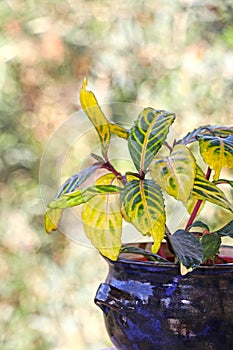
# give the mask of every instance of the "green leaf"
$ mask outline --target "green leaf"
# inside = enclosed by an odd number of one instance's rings
[[[58,227],[61,218],[62,212],[62,210],[57,208],[55,209],[50,209],[45,213],[44,218],[44,227],[46,232],[49,233],[52,231],[56,231]]]
[[[217,231],[215,233],[221,236],[228,236],[232,238],[233,238],[233,220],[231,221],[227,224],[221,228]]]
[[[201,228],[208,231],[209,233],[209,228],[207,224],[203,223],[202,221],[196,220],[197,221],[193,222],[193,224],[188,227],[189,232],[191,228],[196,227]]]
[[[185,203],[187,201],[193,188],[196,169],[195,161],[189,149],[184,145],[178,145],[174,146],[171,154],[167,157],[156,157],[155,161],[151,167],[150,167],[152,179],[165,191],[170,195],[175,197],[176,199],[181,200]]]
[[[152,160],[154,156],[158,151],[161,147],[167,136],[170,126],[173,122],[175,118],[174,114],[165,111],[159,110],[155,110],[151,108],[145,108],[140,114],[137,120],[131,130],[128,139],[128,143],[129,151],[131,155],[133,161],[138,172],[145,172]]]
[[[201,154],[205,162],[215,171],[214,179],[216,182],[219,178],[220,173],[222,168],[225,167],[232,169],[233,167],[233,135],[229,135],[228,137],[212,136],[205,135],[201,137],[198,137],[200,149]]]
[[[55,197],[55,198],[59,198],[62,194],[64,194],[72,192],[78,187],[90,176],[97,170],[101,168],[103,164],[104,163],[99,162],[73,175],[65,181],[65,182],[61,187]]]
[[[84,226],[85,233],[92,243],[99,251],[103,255],[112,260],[117,260],[122,245],[121,241],[122,229],[121,198],[119,190],[115,192],[98,194],[91,198],[88,202],[83,205],[82,212],[82,219]],[[108,174],[97,180],[97,184],[95,187],[104,187],[113,188],[114,187],[119,189],[120,187],[112,185],[111,184],[116,182],[118,185],[119,182],[113,174]],[[99,185],[100,183],[104,183],[104,185]],[[107,182],[110,185],[106,185]]]
[[[203,247],[203,261],[205,262],[208,258],[213,259],[215,258],[216,254],[220,253],[219,252],[220,247],[221,243],[221,238],[217,235],[219,234],[207,234],[201,237],[201,243]]]
[[[87,79],[85,77],[82,87],[80,91],[80,99],[81,105],[86,114],[95,128],[99,136],[101,142],[102,148],[102,153],[105,158],[109,147],[110,137],[110,128],[109,123],[107,119],[101,109],[93,92],[86,90],[87,83]]]
[[[153,181],[149,180],[138,180],[140,179],[130,181],[126,184],[122,192],[122,197],[123,209],[128,219],[136,228],[140,232],[144,235],[150,235],[153,237],[154,243],[152,247],[152,252],[157,253],[165,233],[165,214],[164,203],[161,191],[158,185],[156,185]]]
[[[198,166],[196,170],[196,175],[194,183],[194,185],[191,195],[197,199],[206,200],[222,207],[231,211],[233,211],[233,208],[231,204],[227,199],[222,191],[213,183],[205,178],[205,176],[201,169]]]
[[[57,199],[53,201],[49,204],[49,208],[58,208],[63,209],[69,207],[77,206],[84,203],[88,201],[93,197],[97,195],[103,195],[120,194],[122,189],[118,186],[112,185],[98,185],[90,187],[81,189],[61,196]]]
[[[117,124],[113,123],[111,123],[109,124],[111,133],[113,133],[122,138],[127,139],[129,135],[129,131],[126,129]]]
[[[168,235],[168,238],[179,261],[182,264],[188,269],[193,268],[198,266],[202,263],[203,257],[203,249],[201,244],[199,240],[191,233],[187,231],[183,230],[178,230],[172,235]]]

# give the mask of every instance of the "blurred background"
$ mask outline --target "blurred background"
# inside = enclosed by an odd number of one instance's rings
[[[132,102],[140,105],[173,111],[178,115],[177,131],[182,132],[206,123],[232,125],[233,105],[233,1],[151,0],[98,1],[84,0],[24,0],[2,0],[0,4],[0,205],[0,350],[99,350],[111,345],[105,330],[101,312],[93,303],[95,291],[107,274],[107,267],[94,249],[74,243],[61,234],[45,235],[43,228],[44,205],[41,199],[38,176],[41,156],[50,137],[58,127],[80,108],[78,94],[83,77],[89,76],[89,85],[95,93],[100,103],[117,102]],[[221,222],[225,220],[225,212],[221,211],[215,219]]]

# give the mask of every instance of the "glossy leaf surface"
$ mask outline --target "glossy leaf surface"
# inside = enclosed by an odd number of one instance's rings
[[[129,136],[128,141],[128,145],[131,156],[136,168],[139,173],[143,172],[147,169],[151,162],[154,156],[158,151],[161,147],[166,138],[170,126],[173,122],[175,118],[174,114],[165,111],[159,110],[155,110],[151,108],[145,108],[140,114],[137,120],[131,130]]]
[[[161,188],[169,194],[173,196],[177,199],[186,202],[190,195],[191,191],[193,187],[196,169],[195,161],[191,153],[187,147],[183,145],[175,145],[172,152],[168,157],[156,157],[154,162],[150,169],[152,178]]]
[[[226,137],[204,135],[203,137],[198,137],[199,141],[200,149],[201,154],[205,162],[215,171],[214,179],[216,182],[219,178],[220,173],[222,168],[225,167],[229,168],[233,168],[233,134]]]
[[[89,91],[86,89],[87,83],[87,79],[84,79],[82,87],[80,91],[80,99],[81,105],[87,115],[97,131],[98,134],[101,142],[103,156],[104,155],[105,157],[109,146],[110,136],[110,128],[109,123],[107,119],[101,109],[93,92]]]
[[[121,197],[119,191],[111,194],[106,193],[102,195],[98,194],[91,198],[88,202],[83,205],[82,212],[82,219],[84,226],[85,233],[92,243],[99,251],[103,255],[112,260],[116,260],[119,254],[121,247],[122,222],[121,207]],[[107,174],[97,180],[95,187],[99,186],[114,187],[121,188],[112,184],[121,185],[113,174]]]
[[[213,183],[205,178],[205,176],[201,169],[198,166],[196,170],[196,175],[192,192],[192,196],[197,199],[206,200],[210,202],[220,206],[226,209],[233,211],[233,208],[231,204],[227,199],[224,193]]]
[[[193,268],[200,265],[202,263],[203,257],[203,249],[201,244],[199,240],[191,233],[187,231],[183,230],[177,230],[173,235],[169,235],[168,238],[179,261],[181,263],[188,269]]]
[[[141,180],[133,180],[127,183],[124,188],[122,192],[122,197],[123,209],[126,214],[128,219],[136,228],[140,232],[144,235],[150,235],[153,237],[154,243],[152,247],[152,252],[157,253],[165,233],[165,216],[164,203],[160,188],[153,181],[149,180]]]

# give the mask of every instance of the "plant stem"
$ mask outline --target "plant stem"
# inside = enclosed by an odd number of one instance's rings
[[[106,169],[111,172],[118,178],[119,178],[121,181],[123,177],[121,173],[117,171],[109,161],[107,161],[103,164],[102,168]]]
[[[190,226],[192,225],[196,217],[200,207],[203,201],[204,200],[198,200],[196,203],[196,204],[192,212],[185,228],[187,230],[189,227]]]
[[[201,205],[203,201],[204,200],[198,200],[196,203],[192,212],[185,228],[187,230],[193,223],[197,215]],[[208,181],[209,179],[211,174],[211,170],[210,167],[208,167],[207,172],[205,177]]]

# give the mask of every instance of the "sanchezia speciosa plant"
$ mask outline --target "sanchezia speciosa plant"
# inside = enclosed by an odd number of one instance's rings
[[[211,233],[207,224],[196,220],[196,218],[206,201],[210,202],[233,213],[233,206],[221,189],[219,185],[226,184],[232,187],[233,181],[219,177],[223,167],[233,169],[233,127],[217,126],[205,126],[196,129],[170,146],[167,141],[169,130],[175,119],[175,114],[162,110],[157,110],[150,108],[143,109],[130,129],[128,130],[108,120],[102,111],[93,92],[86,90],[87,82],[85,78],[80,93],[81,106],[95,128],[101,142],[101,155],[92,154],[94,160],[91,166],[70,177],[59,190],[55,198],[48,206],[48,210],[45,215],[45,229],[48,233],[57,229],[64,208],[82,205],[82,219],[86,235],[101,254],[112,260],[117,260],[120,252],[125,250],[121,242],[123,220],[129,222],[143,235],[151,236],[153,240],[151,257],[155,260],[162,261],[158,254],[163,239],[167,241],[177,260],[185,272],[203,263],[208,259],[213,259],[219,251],[222,237],[227,236],[233,238],[233,220],[217,231]],[[166,224],[166,213],[163,195],[164,191],[178,201],[182,201],[190,214],[186,227],[171,233]],[[136,170],[122,174],[114,167],[109,158],[109,150],[112,134],[124,139]],[[199,144],[200,153],[206,165],[205,172],[199,166],[189,146],[195,142]],[[105,169],[106,173],[96,180],[92,187],[82,187],[86,180],[99,169]],[[205,233],[198,236],[192,233],[192,229],[197,226]],[[167,149],[166,155],[162,150]]]

